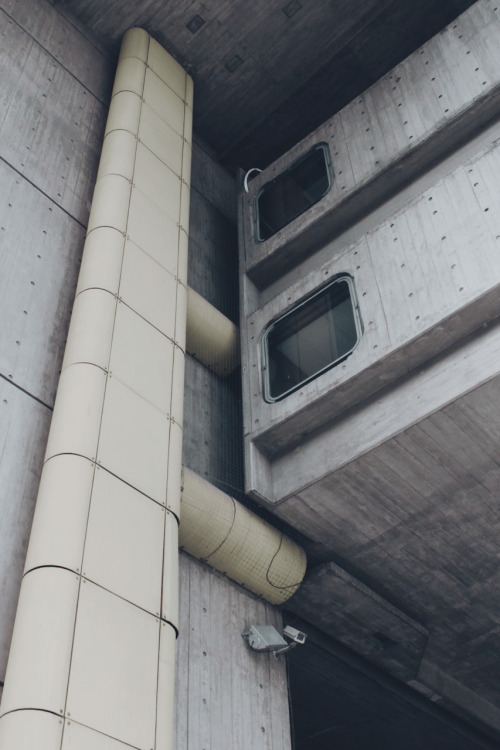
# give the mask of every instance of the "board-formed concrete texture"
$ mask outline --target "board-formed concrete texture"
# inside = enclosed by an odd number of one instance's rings
[[[63,16],[46,0],[31,0],[27,3],[7,0],[0,3],[0,97],[2,114],[0,128],[0,250],[2,270],[0,277],[0,374],[2,378],[1,461],[0,590],[0,683],[4,680],[10,640],[49,425],[61,365],[92,194],[98,163],[114,67],[108,54],[72,15]]]
[[[193,148],[188,277],[189,289],[201,296],[221,313],[235,323],[239,322],[238,277],[238,246],[236,222],[236,183],[217,162],[214,155],[195,133]],[[221,378],[188,353],[186,359],[183,464],[224,491],[238,497],[243,488],[241,377],[239,367],[233,374]]]
[[[387,3],[374,0],[331,0],[325,3],[304,3],[294,0],[235,5],[232,0],[219,0],[209,6],[194,6],[192,0],[178,0],[167,7],[159,0],[152,0],[139,4],[134,0],[106,0],[105,4],[91,0],[64,0],[64,7],[69,7],[96,33],[105,37],[110,48],[117,47],[122,34],[132,24],[154,30],[158,40],[180,60],[187,60],[196,74],[195,112],[199,130],[228,167],[264,167],[300,140],[440,30],[472,4],[472,0],[423,0],[417,4],[412,0]]]
[[[180,557],[180,630],[178,642],[177,713],[177,731],[176,750],[189,750],[200,747],[250,747],[256,750],[289,750],[291,746],[287,688],[286,665],[284,658],[275,658],[272,654],[253,652],[241,635],[252,625],[269,624],[281,631],[282,625],[281,613],[277,609],[245,592],[232,582],[181,552]]]
[[[343,247],[338,243],[328,245],[320,255],[318,265],[287,284],[275,285],[272,298],[264,297],[261,305],[247,316],[247,326],[251,333],[247,344],[251,359],[246,371],[251,410],[246,429],[254,443],[268,456],[288,450],[313,431],[452,345],[497,316],[498,281],[499,277],[498,240],[500,214],[492,193],[500,156],[497,140],[500,128],[495,126],[489,130],[487,144],[480,138],[476,155],[440,178],[443,167],[435,169],[436,182],[393,212],[388,218],[366,231],[361,225],[358,240]],[[327,281],[343,274],[352,276],[363,331],[356,349],[344,362],[279,402],[267,404],[262,397],[263,370],[260,343],[264,329],[277,317]]]
[[[499,339],[494,320],[497,314],[498,8],[494,0],[332,0],[326,4],[278,0],[242,5],[226,0],[206,5],[152,0],[0,0],[0,246],[1,376],[0,691],[24,564],[25,573],[0,726],[1,750],[121,750],[129,747],[163,750],[176,713],[178,750],[223,746],[290,749],[289,699],[298,749],[381,745],[387,750],[495,747],[500,736],[498,684],[498,448]],[[180,616],[177,612],[178,567],[177,520],[181,464],[265,519],[307,551],[310,569],[297,594],[286,603],[286,621],[308,632],[307,644],[279,658],[251,652],[241,635],[252,623],[283,627],[279,610],[238,585],[243,557],[234,554],[237,583],[181,552]],[[337,273],[345,263],[354,278],[364,331],[356,351],[339,366],[278,404],[263,403],[255,337],[271,319]],[[259,186],[309,146],[320,124],[334,115],[318,132],[331,147],[335,186],[322,203],[259,247],[241,226],[248,254],[242,279],[242,316],[238,300],[237,192],[249,167],[266,169],[250,183],[249,207]],[[161,47],[150,41],[147,66],[143,32],[128,46],[110,99],[121,37],[131,25],[141,25],[195,78],[195,142],[183,139],[182,69],[173,64],[170,86],[161,81]],[[248,484],[257,503],[244,492],[240,370],[234,353],[238,327],[243,338]],[[60,387],[28,556],[26,548],[60,370]],[[196,301],[194,343],[181,322],[189,309],[189,283]],[[185,173],[191,155],[189,267]],[[180,633],[177,699],[173,680],[176,631]],[[221,328],[227,332],[228,359],[220,363]],[[162,252],[177,237],[179,254]],[[96,203],[87,226],[96,177]],[[203,527],[201,542],[216,538]],[[202,320],[213,321],[209,339]]]
[[[399,610],[337,565],[329,561],[313,569],[287,607],[299,613],[314,625],[319,625],[323,632],[330,632],[342,643],[406,682],[416,678],[428,637],[426,628]]]
[[[494,511],[500,476],[497,456],[500,367],[498,308],[500,214],[498,208],[498,44],[499,13],[488,0],[480,0],[459,19],[253,180],[240,202],[240,257],[242,269],[242,340],[246,489],[258,501],[311,540],[310,551],[326,564],[311,573],[297,596],[297,610],[323,630],[392,673],[436,692],[443,701],[491,726],[500,727],[499,691],[488,664],[497,664],[499,601],[497,582],[499,517]],[[273,404],[264,399],[263,335],[268,326],[330,280],[345,274],[352,277],[362,330],[357,347],[343,361]],[[319,141],[329,145],[334,173],[333,189],[315,205],[263,243],[254,240],[256,198],[260,189]],[[396,637],[397,610],[415,624]],[[393,617],[381,617],[385,600],[397,608]],[[343,601],[345,612],[337,615],[334,607]]]
[[[482,0],[467,11],[441,34],[430,41],[312,134],[252,180],[243,215],[244,233],[242,261],[249,276],[259,288],[265,287],[363,214],[374,208],[433,162],[443,153],[465,140],[498,113],[500,106],[500,85],[498,75],[500,53],[495,42],[500,29],[500,19],[496,8],[487,0]],[[310,149],[314,143],[325,143],[329,146],[333,170],[333,184],[329,192],[303,215],[262,243],[255,239],[256,196],[262,187]]]

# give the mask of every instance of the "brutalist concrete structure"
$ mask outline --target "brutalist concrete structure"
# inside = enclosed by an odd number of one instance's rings
[[[490,611],[485,620],[472,614],[476,605],[486,614],[494,588],[497,526],[491,515],[498,473],[493,436],[497,424],[498,354],[497,350],[499,213],[495,198],[498,127],[492,120],[498,81],[485,74],[499,69],[493,41],[498,31],[496,10],[479,3],[253,180],[241,201],[242,316],[247,492],[314,541],[316,554],[323,560],[294,599],[294,607],[322,629],[416,687],[435,691],[448,701],[493,717],[496,687],[471,654],[495,664],[497,622]],[[347,352],[322,360],[318,350],[328,346],[328,335],[312,328],[313,313],[282,336],[286,365],[273,363],[267,331],[336,279],[349,278],[358,331]],[[277,231],[258,238],[259,212],[267,211],[261,197],[320,144],[330,156],[330,187],[308,208]],[[280,386],[272,398],[273,368],[297,366],[300,356],[319,365],[291,379],[292,387]],[[298,341],[302,324],[307,341]],[[350,574],[332,560],[342,560]],[[466,626],[463,611],[472,615]],[[290,353],[291,344],[303,352]]]
[[[5,0],[0,4],[2,93],[0,172],[2,442],[0,680],[4,680],[21,580],[33,599],[22,599],[15,640],[30,634],[22,662],[13,656],[0,719],[6,750],[106,748],[292,747],[414,747],[493,748],[500,738],[500,700],[497,680],[499,624],[498,295],[500,218],[497,181],[500,102],[499,10],[491,0],[423,6],[419,26],[411,2],[396,8],[375,0],[346,8],[293,2],[235,9],[228,0],[213,8],[181,1],[175,8],[128,2]],[[195,559],[187,541],[178,562],[165,550],[179,519],[177,490],[157,491],[146,464],[161,446],[155,374],[162,371],[167,336],[176,372],[185,365],[184,401],[169,383],[168,431],[184,438],[173,476],[180,481],[181,462],[203,495],[203,481],[246,513],[262,516],[280,547],[264,572],[265,582],[285,593],[269,603],[218,554],[229,536]],[[77,525],[77,447],[45,451],[61,369],[100,367],[118,416],[105,454],[85,457],[100,489],[83,525],[88,552],[71,564],[61,553]],[[122,229],[90,212],[94,187],[112,174],[150,218],[172,198],[155,189],[171,183],[170,169],[178,175],[177,268],[162,261],[162,223],[128,217]],[[71,359],[88,332],[64,354],[72,308],[78,321],[84,293],[95,321],[103,298],[116,307],[114,322],[123,359],[95,365],[90,358]],[[56,456],[70,467],[57,482],[59,509],[50,519],[53,550],[26,552],[42,468]],[[252,651],[241,635],[252,625],[272,625],[281,633],[285,622],[309,634],[309,643],[290,652],[287,679],[285,658]],[[77,282],[85,238],[105,228],[110,254],[121,231],[123,287],[96,281],[95,253]],[[274,560],[288,545],[309,558],[306,578],[283,585],[272,577]],[[120,446],[129,427],[144,465],[144,485]],[[218,325],[233,348],[222,364],[200,350],[214,345]],[[65,620],[72,635],[50,653],[43,638]],[[189,334],[189,296],[212,333]],[[176,124],[176,106],[191,112],[191,78],[194,82],[193,132]],[[120,54],[127,70],[115,80],[121,38],[133,26],[143,28]],[[123,108],[127,125],[109,125],[117,95],[133,103]],[[176,284],[175,332],[162,325]],[[174,673],[170,647],[178,632],[176,698],[169,693]],[[130,145],[135,156],[129,177],[116,165]],[[120,131],[118,148],[102,162],[103,142]],[[130,113],[137,104],[147,111],[131,138]],[[312,155],[313,175],[305,189],[293,170],[307,168]],[[233,369],[237,326],[241,337],[241,371]],[[232,550],[241,572],[247,560],[244,544]],[[177,326],[187,308],[187,345]],[[189,262],[185,273],[189,206]],[[147,359],[147,379],[136,375]]]

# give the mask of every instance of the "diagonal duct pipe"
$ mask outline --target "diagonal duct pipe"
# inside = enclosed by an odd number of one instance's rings
[[[179,546],[196,558],[205,562],[272,604],[282,604],[292,596],[301,584],[306,570],[306,554],[297,544],[235,500],[186,467],[183,471],[183,478]]]

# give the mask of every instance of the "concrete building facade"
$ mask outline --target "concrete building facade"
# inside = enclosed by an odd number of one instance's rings
[[[495,433],[496,410],[484,405],[494,404],[498,358],[496,351],[498,219],[491,176],[496,173],[498,127],[495,123],[480,131],[482,102],[492,105],[486,71],[498,69],[498,61],[488,58],[497,34],[497,12],[489,5],[476,4],[452,25],[252,181],[243,203],[242,263],[243,277],[246,467],[247,490],[316,543],[316,554],[325,560],[296,596],[318,625],[377,661],[387,661],[387,669],[446,694],[446,682],[457,703],[462,688],[463,710],[471,710],[467,691],[474,681],[475,701],[481,696],[486,717],[495,702],[496,685],[478,667],[472,652],[477,647],[490,664],[496,663],[496,624],[491,609],[496,563],[496,522],[490,514],[497,486],[497,463],[485,459],[496,452],[489,436]],[[356,348],[346,358],[276,401],[265,397],[264,329],[330,280],[341,277],[353,280],[353,302],[360,319]],[[257,196],[267,182],[323,142],[331,153],[334,178],[330,191],[303,215],[261,243],[255,240]],[[309,330],[307,356],[310,361],[327,340]],[[371,634],[365,623],[375,621],[393,642],[392,648],[381,648],[379,626]],[[364,612],[358,637],[348,608]],[[472,617],[466,627],[461,613],[474,611],[477,604],[487,619]],[[387,604],[377,598],[389,580]],[[363,588],[370,581],[377,581],[373,595]],[[332,563],[334,559],[345,561],[348,571]],[[470,455],[481,444],[481,460]],[[446,153],[435,157],[446,138]],[[451,586],[443,586],[443,567]],[[444,81],[455,81],[453,91]],[[341,600],[342,612],[333,613]],[[346,592],[352,586],[352,603]]]
[[[500,70],[498,10],[491,0],[480,0],[329,118],[250,180],[244,192],[243,173],[264,163],[248,162],[250,135],[238,154],[236,132],[248,112],[241,92],[241,112],[226,118],[211,105],[209,49],[221,46],[222,63],[214,74],[214,102],[226,79],[230,107],[237,113],[240,91],[261,87],[268,111],[273,97],[256,70],[230,83],[249,50],[240,40],[230,55],[225,45],[237,22],[224,5],[204,45],[191,44],[211,13],[204,6],[158,9],[75,1],[2,0],[0,171],[2,453],[1,458],[1,537],[0,682],[5,678],[21,581],[24,587],[0,719],[2,749],[59,748],[274,748],[371,747],[352,718],[362,705],[376,747],[412,747],[409,726],[423,726],[420,747],[496,747],[500,737],[498,553],[498,242],[500,226],[497,179]],[[266,331],[335,279],[348,279],[358,335],[352,351],[276,399],[269,397]],[[323,144],[330,172],[329,189],[307,209],[262,241],[256,236],[260,194],[318,144]],[[304,629],[312,640],[285,658],[252,651],[241,635],[253,624]],[[347,729],[320,723],[300,688],[310,671],[315,671],[314,701],[328,717],[334,690],[361,694],[343,705]],[[301,39],[301,2],[255,11],[255,33],[295,18]],[[228,532],[208,544],[213,530],[201,515],[212,494],[229,508]],[[91,413],[100,387],[99,448],[86,451],[75,425]],[[378,685],[387,712],[409,721],[382,734],[369,685]],[[356,35],[376,24],[377,2],[351,9]],[[46,446],[57,393],[71,405],[63,430],[57,412]],[[245,515],[262,525],[250,544],[250,519],[234,542],[227,540]],[[118,39],[132,26],[146,27],[122,48],[117,75]],[[316,17],[318,51],[341,31],[322,34]],[[30,553],[28,542],[44,462],[42,485]],[[182,525],[181,486],[194,520]],[[119,224],[119,191],[127,191],[125,223]],[[81,501],[86,469],[93,472],[93,487]],[[178,46],[168,38],[168,24],[181,27]],[[304,53],[311,58],[316,41],[311,30]],[[194,136],[190,130],[192,76],[194,83]],[[300,563],[308,553],[308,575],[293,572]],[[240,327],[241,373],[234,354]],[[304,82],[320,74],[305,64]],[[130,124],[135,106],[140,108],[135,132]],[[175,266],[162,253],[175,246]],[[252,30],[252,18],[241,16],[241,27]],[[176,698],[172,697],[177,637]],[[210,511],[222,526],[225,510]]]

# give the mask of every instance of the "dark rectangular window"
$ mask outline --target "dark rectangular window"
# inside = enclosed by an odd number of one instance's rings
[[[331,185],[331,171],[327,144],[319,144],[310,151],[272,181],[264,185],[257,198],[257,239],[261,241],[266,240],[321,199],[328,191]]]
[[[265,367],[264,388],[266,401],[275,401],[284,397],[302,385],[339,363],[349,355],[357,345],[361,331],[361,325],[354,299],[353,284],[350,276],[343,276],[334,281],[326,287],[306,299],[289,312],[270,325],[263,337]]]

